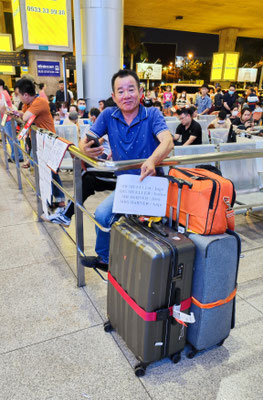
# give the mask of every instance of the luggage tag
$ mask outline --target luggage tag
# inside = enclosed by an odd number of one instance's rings
[[[25,137],[26,137],[29,129],[36,117],[36,115],[32,115],[28,120],[21,131],[20,132],[18,136],[18,140],[20,141],[21,140]]]
[[[5,113],[3,116],[1,123],[1,125],[3,128],[6,124],[7,119],[8,115]]]
[[[190,315],[184,313],[180,311],[181,306],[179,305],[174,305],[173,308],[173,317],[177,320],[187,323],[195,323],[195,317],[193,312],[190,313]]]

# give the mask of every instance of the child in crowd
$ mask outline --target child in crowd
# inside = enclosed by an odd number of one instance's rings
[[[169,86],[166,86],[166,90],[163,94],[163,105],[165,112],[166,115],[171,115],[171,113],[170,111],[172,106],[173,94],[171,92],[171,86],[167,85]]]

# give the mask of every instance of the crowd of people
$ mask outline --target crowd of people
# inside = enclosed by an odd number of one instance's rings
[[[157,87],[153,90],[144,90],[141,100],[141,103],[146,107],[154,106],[159,108],[165,116],[171,116],[176,115],[177,110],[180,109],[195,106],[199,115],[215,113],[223,110],[228,114],[234,107],[238,107],[241,113],[241,108],[246,107],[253,113],[258,113],[263,111],[262,107],[261,107],[263,99],[259,93],[258,87],[251,87],[238,93],[235,85],[231,84],[228,90],[223,90],[219,84],[214,89],[205,84],[203,84],[197,92],[190,95],[183,89],[181,93],[177,92],[175,87],[172,92],[172,86],[168,84],[169,85]]]
[[[123,173],[140,175],[140,179],[153,175],[163,175],[162,169],[155,166],[167,156],[177,143],[184,146],[202,144],[202,129],[196,117],[208,114],[214,114],[214,119],[208,128],[224,128],[238,133],[244,130],[248,132],[253,128],[254,122],[253,116],[259,113],[261,119],[262,111],[256,90],[251,88],[245,99],[241,101],[233,84],[224,94],[219,86],[214,94],[203,84],[192,105],[184,92],[179,96],[171,92],[171,86],[167,85],[165,90],[145,93],[135,72],[127,70],[120,70],[112,77],[112,98],[99,101],[98,108],[91,108],[88,113],[85,99],[81,98],[75,100],[70,90],[64,91],[64,84],[61,80],[56,94],[47,97],[44,84],[40,84],[37,93],[35,84],[31,79],[22,78],[17,82],[11,98],[4,81],[0,80],[0,105],[2,118],[6,111],[22,118],[24,122],[35,116],[35,125],[55,133],[55,125],[81,124],[85,121],[88,125],[88,132],[99,139],[98,147],[94,147],[94,141],[85,135],[79,138],[79,146],[82,152],[92,158],[107,158],[116,161],[134,159],[146,159],[140,169],[120,171],[114,174],[96,171],[85,164],[82,171],[83,202],[97,191],[111,190],[112,194],[105,199],[98,207],[95,214],[97,220],[103,227],[109,227],[119,217],[112,213],[116,175]],[[55,212],[43,217],[44,221],[69,226],[74,212],[74,205],[71,201],[66,205],[63,191],[52,184],[53,203],[49,206],[56,208]],[[96,246],[97,257],[84,257],[82,261],[84,265],[107,270],[110,235],[96,228],[97,237]],[[173,114],[180,122],[175,132],[169,132],[164,116]],[[11,115],[8,115],[4,130],[11,137]],[[52,178],[62,186],[59,174],[52,173]],[[27,138],[28,154],[31,150],[30,134]],[[13,144],[10,140],[11,156],[14,160]],[[19,153],[19,160],[23,161],[23,152]],[[31,164],[27,161],[23,166]]]

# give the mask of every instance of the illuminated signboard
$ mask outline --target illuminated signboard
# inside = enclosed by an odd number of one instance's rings
[[[23,46],[23,41],[22,26],[21,21],[20,4],[19,0],[12,0],[12,5],[13,21],[14,29],[15,41],[15,45],[16,49],[17,49]]]
[[[0,34],[0,52],[8,52],[13,51],[12,38],[10,34]],[[15,74],[15,68],[11,66],[7,65],[0,65],[0,73],[3,74],[7,75],[11,75]]]
[[[238,82],[256,82],[257,78],[257,72],[258,72],[257,68],[239,68],[238,71]]]
[[[160,64],[139,63],[138,63],[136,65],[136,71],[139,78],[140,79],[160,80],[162,79],[162,65]]]
[[[211,81],[220,81],[222,78],[223,69],[224,65],[224,53],[214,53],[213,56],[212,66],[211,75]]]
[[[72,51],[72,39],[71,6],[71,0],[19,0],[13,0],[13,16],[16,35],[18,36],[17,42],[19,42],[19,32],[18,21],[15,20],[18,14],[15,14],[15,6],[18,1],[20,4],[20,8],[22,27],[23,48],[27,49],[57,51]]]
[[[231,81],[235,81],[237,76],[238,65],[239,57],[239,53],[235,52],[231,53],[226,53],[225,56],[225,62],[223,76],[223,80]]]

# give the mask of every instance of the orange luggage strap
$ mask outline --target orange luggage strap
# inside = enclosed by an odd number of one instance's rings
[[[204,309],[210,309],[219,306],[223,305],[229,302],[236,296],[237,288],[233,289],[235,290],[225,299],[222,299],[215,302],[203,304],[193,297],[192,298],[192,303],[196,305],[198,307]]]

